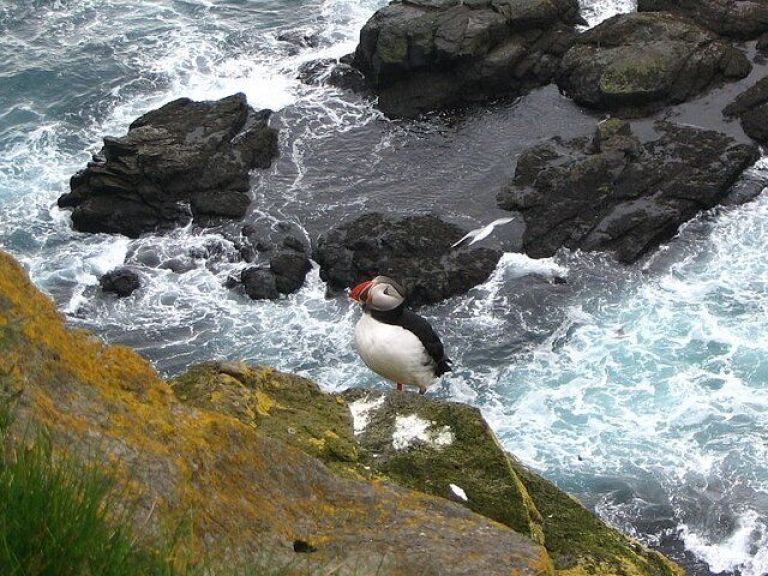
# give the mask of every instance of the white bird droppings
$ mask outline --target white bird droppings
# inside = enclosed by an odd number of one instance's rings
[[[413,414],[408,416],[402,416],[398,415],[395,420],[395,429],[392,436],[392,444],[394,449],[399,450],[405,449],[417,441],[423,442],[438,450],[453,443],[454,437],[453,433],[449,426],[443,426],[435,429],[435,423],[421,418],[417,415]]]
[[[459,486],[454,484],[449,484],[449,488],[454,495],[465,502],[469,501],[465,491]]]
[[[354,434],[358,435],[362,433],[368,425],[370,418],[370,413],[380,407],[385,402],[385,396],[380,396],[370,401],[368,396],[366,396],[349,404],[349,408],[351,412],[353,420],[353,426]]]

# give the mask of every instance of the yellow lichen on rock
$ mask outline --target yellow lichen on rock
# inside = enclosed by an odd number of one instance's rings
[[[179,377],[170,387],[139,355],[125,347],[107,346],[86,332],[67,328],[51,302],[36,290],[18,263],[0,252],[0,396],[16,403],[15,433],[45,427],[56,449],[80,453],[116,476],[138,533],[150,544],[163,534],[183,528],[184,537],[177,552],[180,564],[203,557],[237,565],[269,553],[277,563],[294,556],[294,540],[318,543],[314,558],[338,563],[338,574],[508,574],[515,569],[528,576],[549,574],[538,560],[546,551],[529,539],[449,501],[383,483],[347,479],[331,471],[319,458],[336,464],[357,459],[346,403],[321,392],[311,381],[267,369],[227,363],[202,368],[196,373],[214,388],[209,391]],[[311,456],[309,438],[322,443],[321,455]],[[197,400],[184,404],[175,397],[186,391]],[[244,389],[253,393],[242,403]],[[468,549],[476,554],[465,559]]]

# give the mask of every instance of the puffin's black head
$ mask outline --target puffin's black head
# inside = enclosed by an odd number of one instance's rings
[[[370,281],[365,281],[355,286],[350,292],[350,297],[354,300],[369,306],[372,310],[385,311],[392,310],[400,306],[405,302],[406,294],[402,286],[393,280],[385,276],[378,276]]]

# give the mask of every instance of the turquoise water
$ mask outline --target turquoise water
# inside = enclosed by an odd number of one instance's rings
[[[134,345],[165,373],[175,373],[190,362],[225,357],[263,362],[311,376],[328,389],[383,384],[363,368],[349,346],[357,311],[342,298],[327,295],[315,269],[304,290],[280,302],[254,303],[223,288],[223,281],[243,264],[197,260],[188,273],[144,266],[145,287],[131,299],[119,301],[98,294],[97,276],[151,246],[167,259],[214,242],[226,253],[235,249],[217,235],[184,229],[164,237],[126,238],[74,233],[54,202],[105,134],[120,134],[137,115],[176,97],[217,98],[242,90],[254,106],[276,109],[274,121],[281,129],[281,158],[272,170],[254,177],[254,219],[294,219],[313,234],[335,219],[390,201],[411,210],[439,206],[455,214],[472,210],[479,219],[493,220],[495,186],[509,176],[512,140],[561,130],[545,119],[547,109],[572,106],[553,91],[474,115],[456,126],[435,121],[408,125],[385,122],[369,104],[351,95],[301,83],[295,78],[302,63],[321,57],[337,57],[353,50],[358,30],[382,0],[294,0],[207,2],[89,0],[0,3],[0,159],[0,246],[20,258],[40,287],[53,296],[72,323],[90,328],[108,340]],[[690,573],[724,572],[760,576],[768,571],[768,267],[768,196],[748,205],[704,214],[649,262],[627,270],[599,257],[565,253],[544,262],[507,254],[490,281],[465,296],[424,310],[444,337],[458,368],[433,394],[480,405],[509,450],[581,498],[607,520],[684,560]],[[275,39],[280,32],[298,29],[320,35],[318,48],[297,48]],[[624,1],[584,2],[591,23],[633,5]],[[567,275],[565,287],[529,280],[530,273]],[[567,129],[586,132],[593,119],[574,116]],[[393,167],[404,172],[400,182],[385,179]]]

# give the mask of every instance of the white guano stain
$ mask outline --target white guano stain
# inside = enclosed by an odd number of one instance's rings
[[[435,423],[424,419],[414,414],[413,415],[403,416],[398,415],[395,420],[395,429],[392,436],[392,445],[395,450],[402,450],[410,446],[417,441],[425,443],[433,448],[441,449],[453,443],[454,437],[452,430],[449,426],[436,427]]]

